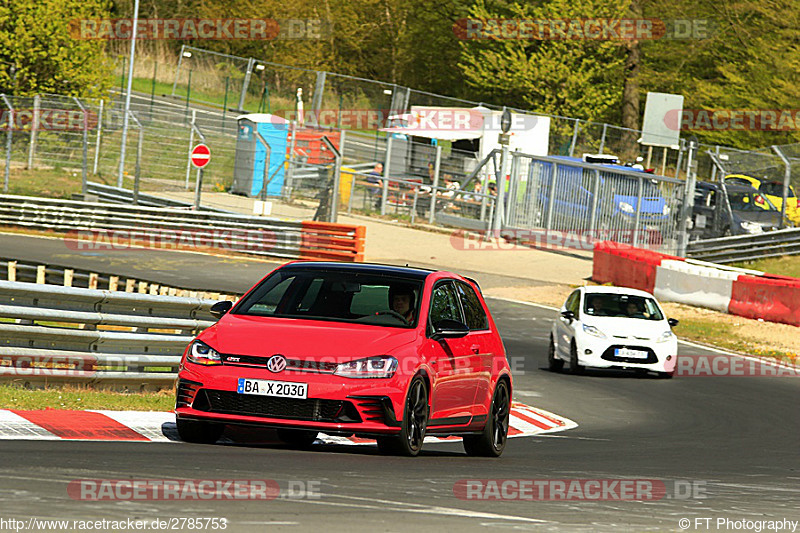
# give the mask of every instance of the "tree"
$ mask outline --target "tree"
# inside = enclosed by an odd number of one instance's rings
[[[651,13],[659,12],[664,17],[700,22],[699,31],[689,38],[661,40],[651,43],[643,50],[642,73],[642,86],[648,90],[681,94],[685,96],[684,109],[699,110],[795,110],[800,99],[800,37],[797,32],[800,22],[800,3],[796,0],[776,0],[766,3],[753,0],[740,0],[736,2],[718,2],[710,0],[672,3],[660,0],[651,3]],[[731,129],[701,129],[694,132],[703,142],[747,148],[800,141],[800,125],[795,123],[794,128],[784,131],[754,131]]]
[[[56,93],[65,95],[90,97],[103,95],[110,88],[113,67],[105,52],[107,42],[78,39],[70,22],[85,19],[108,18],[111,5],[104,0],[14,0],[0,5],[0,91],[18,95],[28,95],[36,93]],[[16,71],[16,81],[12,72],[12,65]]]
[[[488,40],[466,40],[461,43],[461,60],[459,66],[468,85],[487,100],[546,113],[593,120],[599,120],[614,112],[620,100],[623,61],[618,44],[612,41],[588,39],[532,40],[495,38]],[[619,18],[628,4],[622,0],[591,0],[580,4],[567,0],[550,0],[537,5],[511,3],[504,5],[490,6],[483,0],[479,0],[469,12],[472,19],[556,20],[560,19],[599,18]]]

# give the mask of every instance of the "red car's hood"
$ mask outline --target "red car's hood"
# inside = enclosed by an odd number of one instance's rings
[[[376,355],[393,354],[402,346],[414,342],[418,334],[415,329],[376,326],[338,322],[234,315],[226,315],[216,324],[201,334],[200,339],[222,354],[261,356],[282,354],[288,358],[299,359],[322,357],[339,362]]]

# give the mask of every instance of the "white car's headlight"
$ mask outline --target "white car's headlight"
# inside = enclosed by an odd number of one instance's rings
[[[606,338],[606,335],[597,328],[596,327],[585,324],[583,324],[583,331],[591,335],[601,338]]]
[[[630,203],[624,202],[619,202],[618,206],[620,210],[626,213],[634,213],[634,208]]]
[[[742,228],[749,233],[760,233],[764,230],[761,225],[755,222],[748,221],[744,221],[740,224]]]
[[[366,358],[339,364],[335,370],[334,374],[346,377],[357,378],[388,378],[393,376],[396,371],[398,366],[398,362],[396,358],[389,356],[380,356],[374,357]]]
[[[208,366],[221,364],[221,358],[218,352],[203,342],[195,340],[190,346],[187,358],[189,361],[196,364]]]
[[[657,338],[657,342],[662,343],[662,342],[666,342],[670,340],[674,337],[674,335],[671,330],[668,330],[664,332]]]

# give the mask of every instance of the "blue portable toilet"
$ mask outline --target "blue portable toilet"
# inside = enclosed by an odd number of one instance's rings
[[[287,141],[290,123],[280,116],[269,114],[249,114],[237,117],[238,129],[234,169],[234,177],[231,193],[253,197],[260,197],[264,179],[264,169],[267,151],[264,142],[271,148],[267,173],[267,196],[281,196],[283,189],[287,147]]]

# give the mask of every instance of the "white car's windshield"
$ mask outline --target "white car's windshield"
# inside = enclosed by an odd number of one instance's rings
[[[657,321],[664,318],[654,299],[635,295],[604,293],[586,293],[584,301],[583,312],[589,316],[623,317]]]

